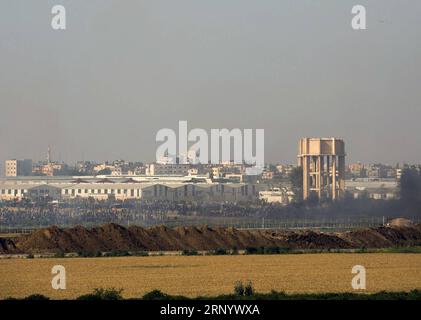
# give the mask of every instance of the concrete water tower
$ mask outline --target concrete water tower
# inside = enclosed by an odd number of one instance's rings
[[[342,139],[332,138],[302,138],[299,142],[298,164],[303,168],[303,200],[308,199],[311,194],[315,194],[320,199],[336,199],[344,197],[345,187],[345,144]]]

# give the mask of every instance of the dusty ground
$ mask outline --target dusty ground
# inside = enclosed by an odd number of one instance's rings
[[[178,294],[190,296],[205,295],[215,295],[232,292],[236,280],[252,281],[256,290],[260,292],[267,292],[273,289],[288,292],[338,292],[351,291],[351,267],[357,264],[365,266],[367,271],[367,292],[386,290],[394,291],[421,288],[421,254],[369,253],[371,254],[322,254],[219,256],[176,256],[91,258],[39,259],[0,259],[0,299],[10,296],[21,297],[35,293],[39,293],[55,298],[74,298],[79,295],[91,292],[95,287],[107,287],[123,288],[124,297],[139,297],[155,288],[171,294]],[[58,291],[51,288],[51,268],[58,264],[65,266],[67,275],[67,289]]]

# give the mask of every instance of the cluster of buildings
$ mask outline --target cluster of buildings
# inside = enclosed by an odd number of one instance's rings
[[[346,178],[347,176],[346,185],[346,190],[355,198],[366,198],[386,200],[397,199],[399,196],[399,184],[403,169],[408,166],[406,164],[402,167],[398,164],[394,166],[386,164],[376,163],[378,164],[370,164],[355,163],[347,165]],[[418,169],[421,170],[421,166],[420,165]]]
[[[260,177],[246,175],[246,165],[230,163],[222,163],[218,165],[204,164],[174,163],[165,158],[150,164],[120,160],[98,164],[93,162],[81,161],[72,166],[62,163],[52,161],[49,153],[46,161],[33,164],[31,160],[7,160],[5,168],[5,178],[0,179],[0,200],[14,200],[47,198],[55,200],[66,199],[125,200],[141,199],[152,200],[183,200],[228,202],[255,201],[277,202],[285,205],[293,200],[293,194],[288,186],[280,186],[271,180],[285,178],[293,166],[271,166],[266,168]]]
[[[29,159],[14,159],[5,161],[5,178],[0,179],[0,200],[19,200],[25,198],[33,198],[48,197],[54,199],[66,199],[89,198],[99,200],[114,199],[118,200],[135,199],[218,201],[262,201],[286,205],[300,198],[294,191],[289,178],[297,165],[266,165],[259,176],[246,175],[246,166],[229,162],[216,165],[211,164],[183,163],[167,158],[148,164],[118,160],[112,162],[98,163],[87,161],[80,161],[71,166],[61,162],[52,161],[49,149],[46,161],[34,163]],[[347,194],[354,198],[393,199],[398,198],[398,186],[402,171],[399,165],[371,164],[354,163],[345,165],[345,144],[343,140],[334,138],[304,138],[299,141],[298,156],[298,165],[302,170],[302,198],[307,199],[314,196],[320,199],[339,199]]]
[[[243,183],[222,183],[214,182],[206,176],[148,176],[126,177],[113,177],[109,176],[97,177],[32,177],[11,178],[0,181],[0,200],[16,200],[29,199],[34,200],[46,198],[53,200],[84,199],[105,200],[161,200],[176,201],[180,200],[195,201],[242,202],[255,201],[259,199],[259,193],[264,185]]]
[[[377,179],[373,180],[368,178],[357,178],[359,179],[346,180],[346,186],[345,191],[355,199],[367,198],[371,199],[380,200],[391,200],[399,198],[399,187],[397,179]]]
[[[110,176],[114,177],[137,176],[183,176],[208,175],[214,180],[234,182],[243,182],[247,181],[246,170],[248,166],[231,162],[222,162],[218,165],[212,164],[203,164],[190,162],[186,162],[180,158],[164,157],[153,163],[145,164],[141,162],[131,162],[123,160],[117,160],[110,162],[97,163],[90,161],[79,161],[74,165],[69,165],[63,162],[55,161],[51,160],[51,154],[49,148],[46,161],[42,161],[34,163],[29,159],[14,159],[5,161],[5,168],[4,177],[11,177],[42,176],[50,177],[61,176]],[[278,165],[267,165],[258,179],[263,180],[275,180],[284,179],[297,166],[280,164]]]
[[[394,166],[386,164],[376,163],[378,164],[364,164],[359,162],[357,163],[353,163],[348,165],[346,169],[346,175],[347,179],[357,179],[361,178],[376,179],[394,179],[399,180],[402,172],[402,169],[398,163]]]

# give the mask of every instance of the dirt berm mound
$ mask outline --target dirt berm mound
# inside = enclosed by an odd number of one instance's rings
[[[65,229],[54,226],[45,229],[41,229],[15,239],[0,239],[0,253],[37,253],[70,252],[91,252],[121,250],[134,251],[161,251],[184,250],[212,250],[220,248],[233,249],[231,248],[243,249],[250,247],[287,247],[297,249],[316,249],[349,248],[375,248],[397,246],[421,245],[421,225],[381,227],[340,233],[326,233],[311,231],[259,230],[241,230],[233,228],[224,228],[204,226],[198,227],[193,226],[173,228],[158,226],[147,228],[132,226],[128,228],[115,224],[108,224],[88,229],[80,226]]]
[[[414,246],[421,245],[421,224],[416,225],[406,226],[394,226],[373,228],[349,232],[343,233],[339,236],[349,243],[353,247],[380,248],[396,246]]]

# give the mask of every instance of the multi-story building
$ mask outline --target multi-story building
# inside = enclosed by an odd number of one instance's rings
[[[187,176],[189,172],[190,166],[190,164],[167,164],[154,163],[150,164],[146,171],[146,174],[152,176]]]
[[[260,191],[259,194],[259,199],[267,203],[278,203],[282,205],[286,205],[293,201],[294,193],[290,190],[287,188],[280,188],[276,187],[269,190]]]
[[[63,171],[67,168],[67,164],[63,163],[52,162],[46,163],[41,162],[33,166],[33,173],[37,175],[51,176],[60,175],[61,175]]]
[[[274,177],[275,173],[273,171],[265,170],[262,173],[262,179],[265,180],[272,180]]]
[[[5,163],[5,176],[7,177],[28,176],[32,175],[32,160],[28,159],[19,160],[15,159],[11,159],[13,160],[6,160]]]
[[[111,173],[115,168],[115,166],[107,163],[102,163],[104,164],[99,164],[94,166],[93,169],[93,171],[95,174],[106,170],[110,172]]]
[[[78,161],[75,166],[74,168],[76,172],[81,173],[79,174],[92,175],[93,173],[93,168],[96,164],[90,161]]]
[[[359,162],[357,163],[353,163],[348,165],[348,170],[347,170],[351,178],[359,178],[364,177],[365,173],[365,171],[364,164],[363,164]]]

